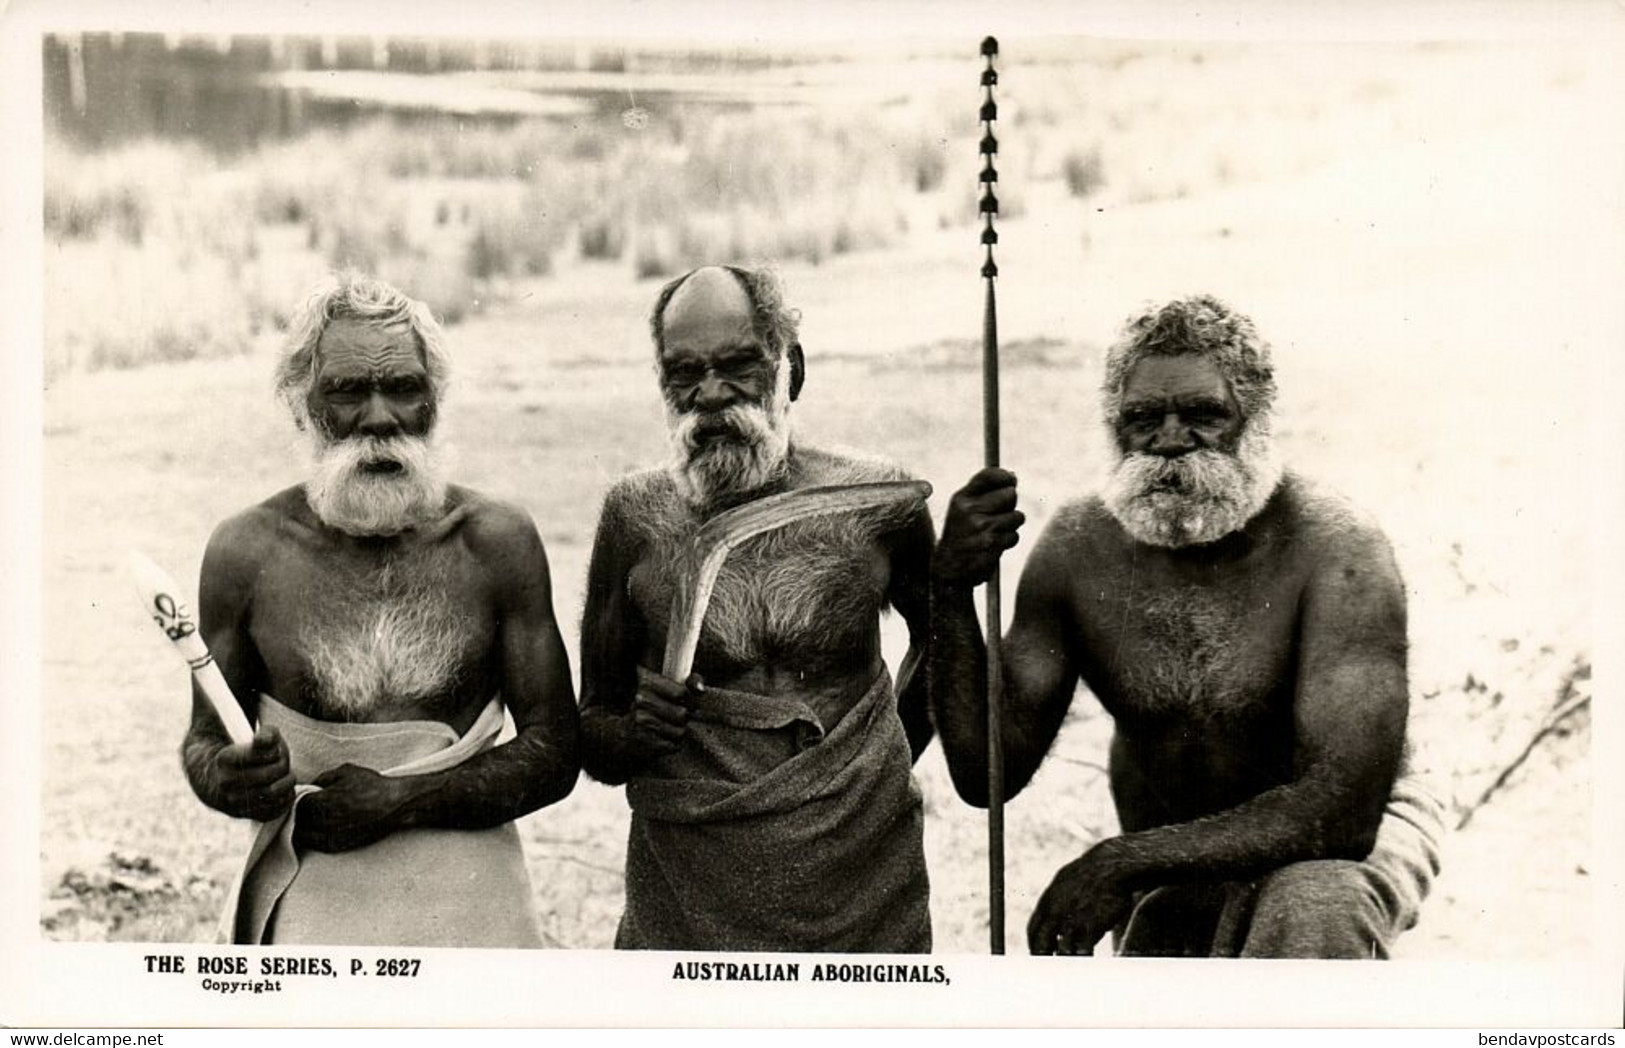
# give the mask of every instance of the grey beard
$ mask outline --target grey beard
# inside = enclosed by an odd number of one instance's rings
[[[435,443],[424,437],[399,436],[386,438],[363,437],[332,441],[317,432],[315,439],[315,459],[306,488],[307,502],[323,523],[345,533],[360,536],[394,535],[438,518],[444,510],[447,488]],[[397,461],[402,468],[389,474],[364,471],[362,465],[383,460]]]
[[[1172,458],[1142,453],[1123,454],[1109,477],[1103,496],[1108,511],[1137,542],[1173,549],[1210,543],[1241,529],[1263,508],[1279,484],[1284,469],[1266,420],[1257,418],[1248,423],[1235,454],[1214,450],[1200,450]]]
[[[789,429],[785,415],[776,402],[772,411],[756,405],[736,405],[715,413],[667,413],[673,457],[667,469],[683,498],[692,505],[704,505],[726,496],[750,493],[784,476],[788,463]],[[732,433],[728,437],[701,443],[695,433],[701,423],[724,423]]]

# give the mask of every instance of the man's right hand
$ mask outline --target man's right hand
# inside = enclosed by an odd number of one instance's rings
[[[219,810],[235,817],[266,821],[284,814],[293,801],[295,782],[291,769],[288,749],[276,729],[261,726],[249,744],[230,744],[217,749],[212,764]]]
[[[1003,552],[1019,542],[1018,530],[1026,517],[1016,509],[1016,476],[996,467],[987,467],[975,474],[951,499],[933,561],[933,574],[938,582],[955,587],[970,588],[987,581]]]
[[[692,675],[686,685],[639,666],[637,690],[631,707],[625,716],[625,754],[633,764],[640,765],[676,750],[684,739],[695,696],[704,688],[698,675]]]

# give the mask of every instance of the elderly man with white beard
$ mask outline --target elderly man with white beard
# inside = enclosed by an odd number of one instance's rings
[[[222,920],[221,937],[237,943],[540,947],[529,879],[513,819],[566,797],[578,776],[578,722],[565,650],[553,615],[547,559],[535,526],[522,510],[444,480],[434,431],[448,372],[442,331],[426,307],[379,281],[347,272],[316,290],[297,317],[278,367],[276,389],[313,445],[311,477],[223,522],[205,552],[199,591],[200,632],[257,731],[250,745],[233,745],[199,690],[181,756],[197,797],[213,809],[262,823]],[[507,709],[515,736],[497,745]]]
[[[807,370],[796,322],[771,271],[706,266],[671,282],[658,296],[650,322],[674,457],[668,465],[621,478],[606,496],[590,566],[582,640],[582,767],[601,782],[625,785],[632,812],[618,948],[908,952],[928,951],[931,939],[920,798],[910,766],[931,738],[921,660],[926,642],[928,572],[934,532],[925,506],[801,521],[751,540],[732,552],[715,584],[695,655],[696,676],[677,682],[659,674],[684,547],[704,523],[729,508],[793,489],[902,479],[902,471],[880,460],[812,447],[792,437],[788,415]],[[888,604],[903,615],[912,641],[894,692],[881,652],[878,617]]]
[[[1117,461],[1103,495],[1065,504],[1045,530],[1022,573],[1011,630],[1003,637],[1005,789],[1012,796],[1028,784],[1055,739],[1080,679],[1114,719],[1108,775],[1122,833],[1098,842],[1056,873],[1027,924],[1033,954],[1089,954],[1108,931],[1121,955],[1385,958],[1396,935],[1413,925],[1438,866],[1439,804],[1404,771],[1408,700],[1405,590],[1387,540],[1375,524],[1280,464],[1270,428],[1275,387],[1269,349],[1249,320],[1210,296],[1195,296],[1152,308],[1131,319],[1106,359],[1103,413]],[[933,571],[933,658],[986,663],[970,593],[1017,537],[1015,477],[989,468],[952,498]],[[985,674],[932,673],[932,706],[957,790],[972,805],[988,803]]]

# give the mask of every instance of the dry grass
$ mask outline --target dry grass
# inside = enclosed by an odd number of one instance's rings
[[[705,261],[766,259],[817,264],[856,251],[886,248],[928,229],[963,226],[976,218],[975,112],[965,95],[924,74],[881,107],[840,104],[743,110],[682,107],[636,131],[613,119],[471,123],[453,118],[371,122],[266,146],[233,160],[220,160],[187,146],[149,141],[96,156],[53,143],[47,151],[44,214],[48,240],[71,252],[75,265],[48,268],[51,317],[49,373],[240,353],[284,323],[290,274],[307,283],[328,266],[357,265],[418,287],[449,319],[460,319],[505,294],[513,282],[550,274],[581,259],[620,261],[637,279],[664,277]],[[1303,173],[1335,159],[1412,140],[1448,91],[1449,76],[1417,79],[1415,52],[1382,52],[1355,65],[1306,61],[1299,50],[1228,48],[1147,52],[1119,46],[1009,69],[1001,88],[1001,216],[1020,219],[1033,186],[1055,181],[1102,207],[1152,202]],[[135,305],[115,326],[74,306],[112,284]],[[1507,65],[1506,98],[1532,97],[1539,65]],[[1490,125],[1524,102],[1465,112],[1460,132]],[[1434,70],[1469,65],[1477,56],[1444,50],[1423,56]],[[137,248],[147,273],[127,278]]]
[[[285,281],[257,263],[269,240],[279,248],[278,269],[311,280],[326,266],[357,266],[414,287],[450,320],[460,319],[515,281],[538,277],[579,258],[622,260],[639,277],[665,276],[711,259],[769,259],[819,261],[853,251],[884,247],[907,231],[906,199],[941,187],[942,155],[872,117],[695,111],[636,135],[624,129],[585,131],[546,121],[462,130],[451,120],[398,127],[385,120],[266,147],[234,161],[218,161],[189,148],[150,141],[103,155],[83,155],[56,144],[47,154],[46,236],[90,267],[51,267],[48,294],[66,308],[52,310],[49,373],[246,353],[252,335],[284,325]],[[144,304],[111,327],[73,307],[101,284],[117,284]],[[120,276],[136,253],[165,262],[134,281]]]

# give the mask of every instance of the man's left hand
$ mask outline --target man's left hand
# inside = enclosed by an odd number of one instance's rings
[[[324,773],[312,782],[321,790],[304,798],[298,805],[294,841],[297,846],[324,852],[342,852],[375,843],[398,828],[396,817],[408,798],[407,782],[402,778],[392,778],[353,764],[343,764]]]
[[[975,474],[950,500],[941,537],[935,549],[932,571],[938,581],[953,587],[968,589],[987,581],[1003,553],[1017,544],[1024,515],[1017,509],[1016,476],[1010,472],[994,467],[987,467]]]
[[[1083,856],[1062,867],[1042,895],[1028,925],[1029,951],[1035,955],[1091,955],[1095,944],[1127,915],[1133,904],[1132,892],[1121,886],[1119,878],[1097,845]]]

